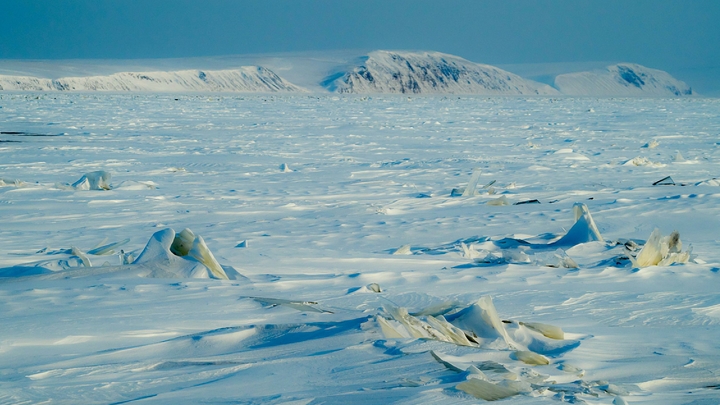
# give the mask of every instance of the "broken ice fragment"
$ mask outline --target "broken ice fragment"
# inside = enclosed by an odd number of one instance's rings
[[[390,306],[392,305],[389,305],[384,307],[385,311],[390,314],[395,321],[399,322],[410,335],[412,338],[427,338],[444,341],[449,341],[449,339],[445,337],[440,333],[419,319],[409,315],[406,308]]]
[[[551,267],[562,268],[575,269],[579,267],[577,263],[571,258],[567,255],[565,251],[561,249],[557,249],[552,255],[552,258],[556,261],[551,263],[548,259],[545,265]]]
[[[528,263],[531,261],[529,255],[521,250],[507,249],[502,251],[502,257],[505,262],[510,263]]]
[[[316,308],[311,305],[318,305],[318,302],[308,301],[297,301],[281,299],[271,298],[255,297],[251,297],[256,301],[268,306],[273,307],[280,305],[289,307],[301,311],[305,312],[332,313],[331,311]]]
[[[292,171],[286,163],[282,163],[279,168],[281,172],[285,173],[289,172],[293,172]]]
[[[384,336],[388,339],[396,339],[411,338],[403,334],[396,328],[389,323],[386,319],[378,315],[376,318],[379,325]]]
[[[374,292],[379,293],[383,292],[382,291],[378,283],[372,283],[367,285],[367,289]]]
[[[650,141],[644,145],[643,144],[643,148],[653,149],[659,146],[659,142],[656,140],[652,140]]]
[[[659,185],[676,185],[676,184],[670,176],[667,176],[651,184],[654,186]]]
[[[529,351],[516,351],[513,353],[517,360],[521,361],[526,364],[531,365],[549,365],[549,360],[545,357],[539,354]]]
[[[474,365],[470,365],[466,370],[468,374],[468,378],[475,378],[480,379],[485,381],[489,381],[489,379],[485,373],[484,373],[475,366]]]
[[[441,315],[436,318],[430,315],[426,317],[427,323],[448,338],[450,342],[464,346],[476,346],[477,341],[471,341],[469,336],[466,332],[451,324]]]
[[[517,395],[521,392],[516,389],[496,384],[476,378],[472,378],[457,385],[456,388],[477,398],[488,401],[492,401],[507,398],[511,396]]]
[[[680,152],[681,151],[677,151],[675,155],[673,157],[673,161],[676,162],[685,162],[686,160]]]
[[[690,251],[682,252],[682,245],[678,231],[673,231],[668,237],[663,237],[659,229],[655,228],[647,241],[640,251],[635,257],[628,255],[634,267],[641,268],[651,266],[667,266],[676,263],[687,263],[690,258]]]
[[[395,255],[410,255],[412,254],[410,245],[403,245],[397,249],[391,254]]]
[[[18,179],[6,179],[0,178],[0,187],[5,186],[11,186],[20,187],[24,185],[26,185],[26,183]]]
[[[644,157],[642,157],[638,156],[623,163],[624,166],[640,166],[659,167],[663,167],[666,165],[659,163],[655,163]]]
[[[486,204],[490,206],[507,206],[511,205],[509,201],[506,196],[503,195],[499,197],[499,198],[487,201]]]
[[[464,309],[446,317],[450,323],[464,330],[472,333],[480,339],[487,340],[490,345],[500,348],[514,347],[515,343],[511,340],[498,315],[490,296],[483,296],[474,304]]]
[[[575,203],[573,207],[573,212],[575,220],[576,221],[572,228],[559,240],[550,244],[551,245],[555,245],[564,246],[569,245],[573,246],[581,243],[585,243],[593,241],[604,241],[586,205],[582,203]]]
[[[530,199],[532,200],[528,200],[516,202],[513,205],[533,204],[540,204],[540,201],[536,199]]]
[[[71,251],[72,255],[76,256],[81,259],[82,262],[85,267],[92,267],[92,265],[89,259],[86,254],[76,247],[72,246],[74,247],[71,247]]]
[[[474,196],[476,193],[477,184],[479,180],[481,174],[481,170],[478,168],[474,168],[467,187],[465,189],[462,195],[466,197],[469,196]]]
[[[560,363],[557,368],[567,373],[569,373],[577,375],[581,377],[584,375],[585,371],[577,367],[567,363]]]
[[[202,237],[201,236],[197,236],[194,242],[193,246],[188,255],[194,258],[207,267],[215,278],[226,280],[230,279],[215,258],[211,251],[207,247]]]
[[[450,370],[457,372],[463,372],[464,370],[456,365],[450,362],[445,360],[433,350],[430,350],[430,353],[433,358],[438,362],[443,365]],[[475,368],[479,373],[483,373],[475,367],[471,366]]]
[[[170,247],[170,251],[174,254],[182,257],[187,256],[196,238],[194,234],[189,228],[185,228],[184,230],[177,234],[176,234]]]
[[[556,326],[541,323],[527,322],[519,322],[519,324],[524,326],[541,334],[551,339],[564,340],[564,331],[560,328]]]

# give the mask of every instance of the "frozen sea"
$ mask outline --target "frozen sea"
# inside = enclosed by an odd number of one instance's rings
[[[295,404],[475,403],[479,401],[462,383],[474,380],[516,392],[503,400],[510,403],[667,404],[717,404],[720,400],[720,144],[720,98],[663,99],[353,96],[0,93],[0,404],[242,403]],[[223,280],[142,273],[134,260],[157,231],[192,229],[232,278]],[[472,307],[491,296],[501,327],[482,316],[498,335],[494,343],[463,345],[436,338],[433,319]],[[688,262],[638,267],[631,261],[657,227],[664,236],[677,229]],[[574,226],[574,204],[585,203],[603,239],[553,245]],[[111,173],[110,190],[85,190],[71,186],[88,172]],[[550,339],[518,323],[550,324],[564,330],[564,340]],[[548,364],[532,365],[518,359],[519,347],[542,355]],[[413,335],[412,324],[424,329],[429,335]]]

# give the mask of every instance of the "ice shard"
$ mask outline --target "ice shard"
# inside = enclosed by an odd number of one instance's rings
[[[482,399],[488,401],[493,401],[502,399],[517,395],[521,392],[520,391],[511,387],[503,386],[487,381],[475,378],[472,378],[457,385],[456,388],[479,399]]]
[[[474,304],[454,314],[446,316],[447,320],[452,324],[463,330],[473,333],[478,339],[482,346],[487,345],[493,348],[514,348],[515,344],[508,334],[501,321],[494,306],[490,296],[484,296]]]
[[[474,168],[472,174],[472,175],[467,186],[462,194],[463,197],[472,196],[476,195],[476,190],[479,179],[482,171],[478,168]]]
[[[575,203],[573,207],[573,211],[575,222],[571,229],[560,239],[550,244],[549,246],[573,246],[582,243],[597,241],[603,242],[604,240],[599,231],[586,205],[582,203]]]

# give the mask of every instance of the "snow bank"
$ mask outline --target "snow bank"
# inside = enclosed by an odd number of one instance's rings
[[[623,63],[609,66],[604,71],[592,72],[581,72],[558,75],[555,79],[555,86],[564,94],[578,96],[653,96],[670,97],[689,96],[693,95],[692,89],[685,83],[674,78],[667,72],[630,63]]]
[[[550,95],[559,94],[556,90],[546,85],[531,81],[493,66],[475,63],[456,56],[435,52],[405,52],[375,51],[369,53],[359,65],[330,76],[322,83],[327,89],[340,93],[392,93],[415,94],[470,94],[493,95]]]

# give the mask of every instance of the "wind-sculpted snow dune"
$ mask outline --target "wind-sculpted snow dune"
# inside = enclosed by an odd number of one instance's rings
[[[0,403],[116,404],[123,403],[266,403],[273,404],[460,403],[502,399],[513,403],[662,404],[716,403],[720,392],[720,321],[718,220],[720,159],[718,101],[710,99],[579,99],[479,97],[337,96],[49,93],[0,93],[0,305]]]
[[[0,75],[0,90],[11,91],[86,91],[173,92],[301,92],[305,90],[288,82],[267,68],[254,66],[245,66],[236,69],[222,70],[195,70],[143,72],[122,72],[104,76],[67,77],[55,79],[48,79],[26,76],[16,76]]]

